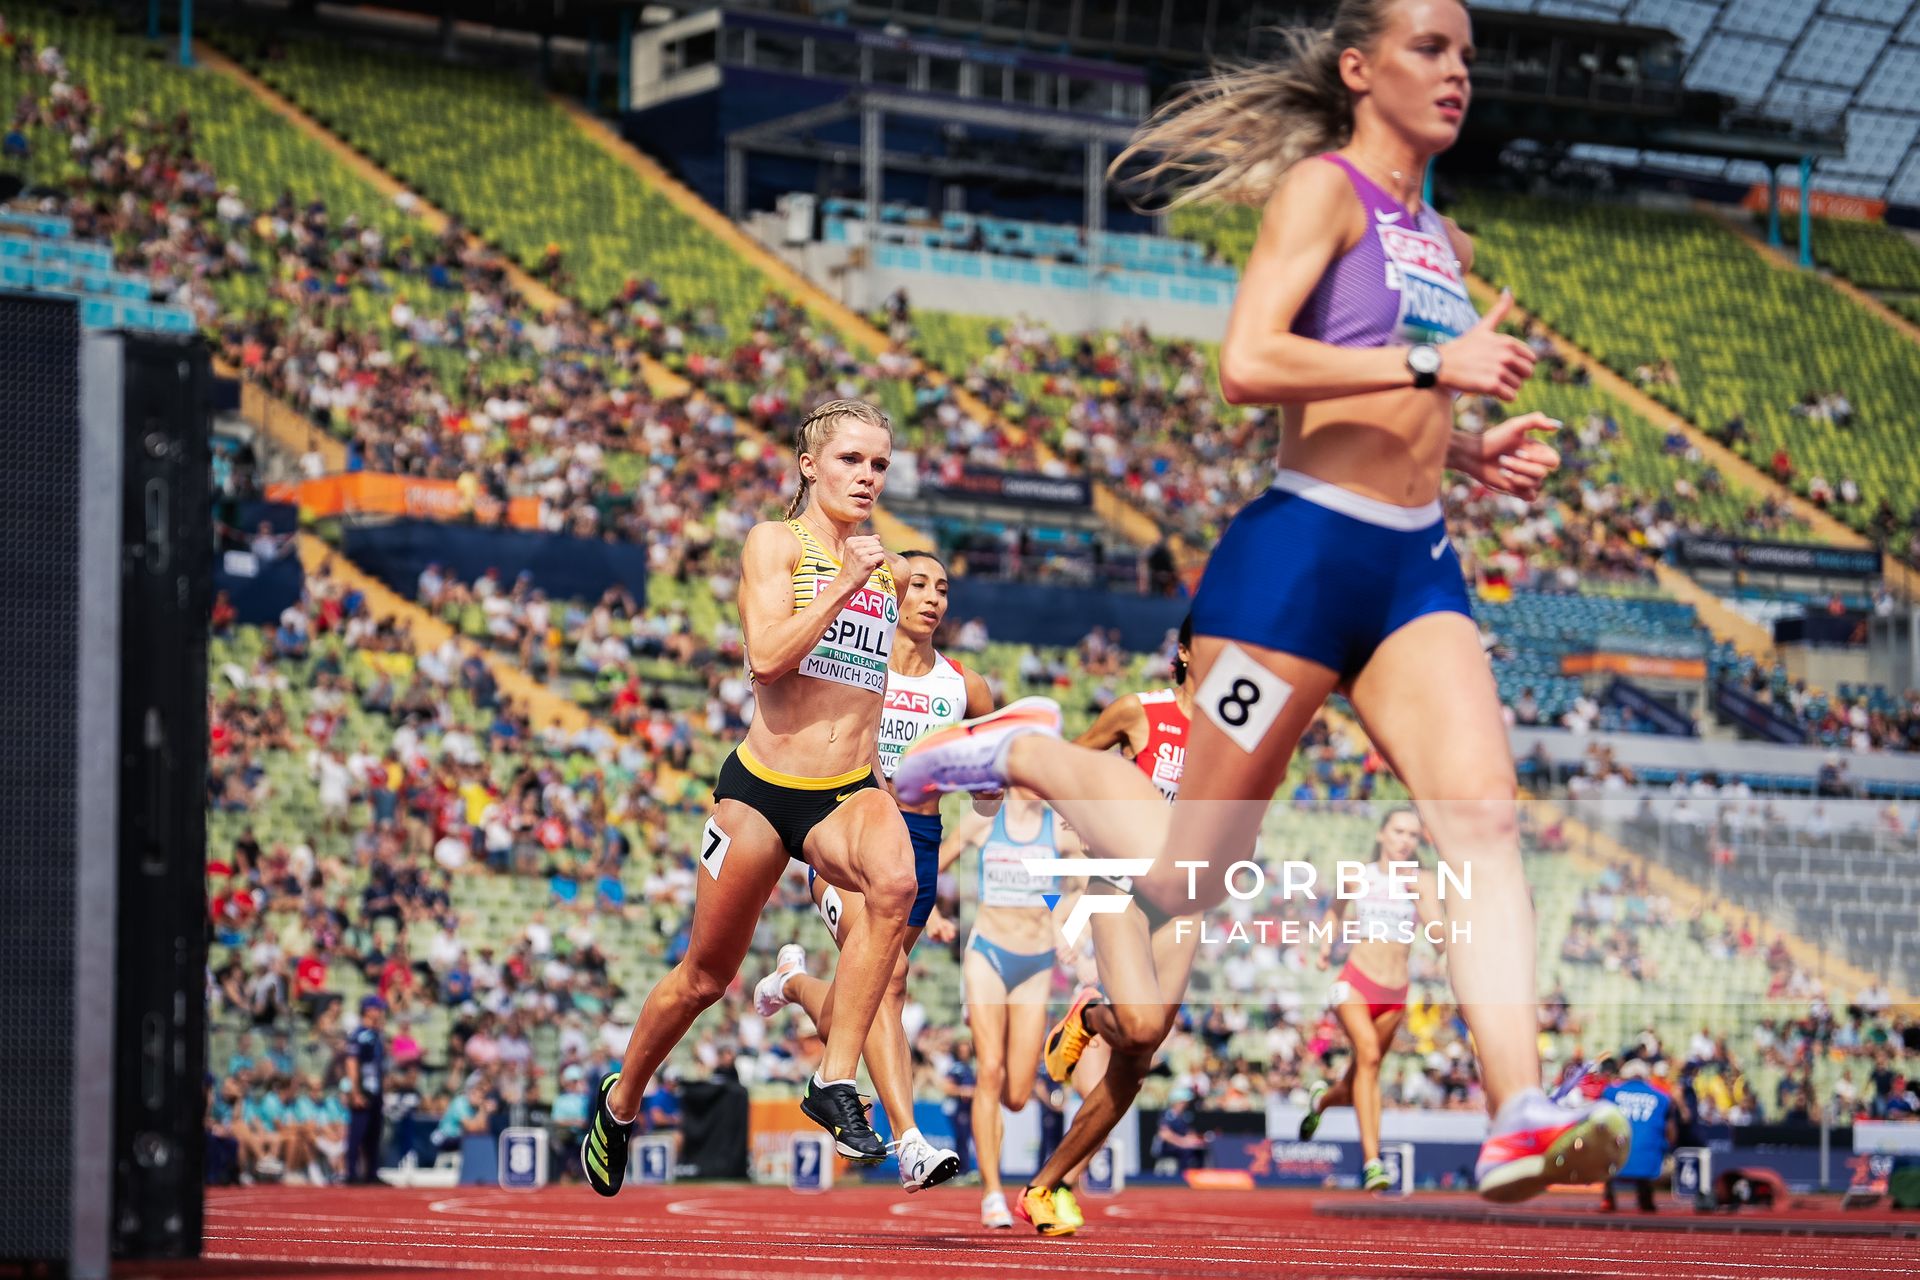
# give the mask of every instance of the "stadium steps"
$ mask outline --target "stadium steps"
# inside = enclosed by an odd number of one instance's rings
[[[1669,596],[1693,607],[1701,622],[1719,642],[1732,644],[1743,653],[1771,661],[1775,653],[1771,629],[1741,615],[1686,573],[1663,560],[1650,558],[1649,563],[1660,586]]]
[[[825,317],[853,343],[877,355],[893,345],[883,332],[764,248],[605,123],[572,100],[554,96],[554,102],[565,111],[582,133],[779,287],[794,294],[810,309]],[[1097,479],[1092,480],[1095,513],[1129,541],[1144,547],[1156,544],[1166,532],[1158,522]],[[994,424],[1011,439],[1025,442],[1029,433],[1004,419],[948,375],[931,365],[928,372],[936,384],[950,386],[958,405],[980,421]],[[1181,563],[1199,563],[1205,554],[1176,536],[1173,549]],[[1034,448],[1043,461],[1057,460],[1048,445],[1035,439]]]
[[[369,609],[377,619],[396,618],[408,627],[417,653],[429,653],[455,634],[448,624],[388,588],[313,534],[301,533],[298,542],[298,553],[308,576],[327,573],[364,593]],[[526,707],[536,727],[557,723],[571,733],[590,726],[593,718],[579,706],[553,692],[520,668],[506,662],[491,650],[469,644],[487,663],[501,691]]]
[[[1732,231],[1772,265],[1784,270],[1801,270],[1796,251],[1784,245],[1777,249],[1769,245],[1747,219],[1710,204],[1697,201],[1696,208],[1715,218]],[[1836,271],[1820,271],[1820,278],[1837,291],[1902,333],[1913,342],[1920,345],[1920,326]]]
[[[1561,822],[1568,841],[1567,856],[1578,864],[1598,871],[1604,869],[1605,860],[1626,861],[1644,869],[1655,890],[1668,894],[1682,914],[1698,907],[1715,910],[1712,895],[1698,883],[1648,859],[1603,832],[1593,828],[1545,800],[1533,801],[1539,823]],[[1875,985],[1876,977],[1841,953],[1822,949],[1776,918],[1776,925],[1795,964],[1827,987],[1835,1004],[1840,1002],[1843,994]],[[1895,991],[1896,1004],[1913,1003],[1913,994]]]
[[[443,234],[452,221],[448,214],[388,173],[344,139],[327,129],[301,108],[204,40],[195,42],[195,53],[202,66],[237,83],[294,129],[317,142],[342,165],[390,199],[405,193],[417,201],[411,214],[436,234]],[[503,258],[504,271],[516,290],[544,313],[571,306],[570,301],[533,277],[510,258]],[[641,363],[647,384],[656,394],[677,397],[687,395],[692,388],[686,380],[648,356]],[[482,245],[480,238],[470,232],[466,240],[471,245]]]
[[[1662,429],[1681,432],[1709,463],[1742,487],[1773,496],[1824,540],[1846,547],[1871,547],[1871,541],[1770,477],[1753,464],[1711,438],[1695,424],[1649,396],[1516,300],[1511,316],[1522,324],[1530,320],[1548,337],[1562,358],[1585,367],[1594,385],[1624,401],[1639,414]],[[1741,618],[1680,570],[1672,570],[1716,606],[1711,612],[1689,596],[1716,635],[1750,651],[1772,652],[1771,633]],[[1882,571],[1911,595],[1920,580],[1895,558],[1882,556]],[[1498,295],[1498,289],[1478,275],[1468,274],[1468,288],[1483,311]],[[1764,637],[1764,650],[1754,648],[1760,637]],[[1759,634],[1743,639],[1741,633],[1748,630]],[[1669,575],[1656,572],[1666,586]]]

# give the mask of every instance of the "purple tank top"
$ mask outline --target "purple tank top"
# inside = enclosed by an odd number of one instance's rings
[[[1318,157],[1343,168],[1363,206],[1369,229],[1354,246],[1332,263],[1294,320],[1291,332],[1336,346],[1360,348],[1445,342],[1462,334],[1479,318],[1465,287],[1453,246],[1440,215],[1424,206],[1416,216],[1343,157],[1329,153]]]

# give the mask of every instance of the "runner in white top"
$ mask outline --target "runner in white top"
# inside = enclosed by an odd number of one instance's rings
[[[936,651],[932,641],[947,612],[950,583],[945,566],[931,552],[911,551],[902,556],[903,589],[877,741],[877,765],[883,778],[890,778],[905,747],[923,732],[992,710],[992,696],[985,679]],[[864,1056],[878,1096],[896,1135],[901,1181],[910,1193],[948,1180],[960,1170],[958,1154],[929,1144],[912,1121],[911,1054],[901,1019],[906,997],[907,956],[923,927],[938,941],[951,941],[955,927],[933,910],[941,843],[940,796],[901,809],[914,849],[917,893],[905,945],[896,958],[889,986],[866,1042]],[[825,1036],[833,1020],[834,986],[806,972],[806,951],[794,942],[780,948],[776,969],[755,986],[755,1006],[760,1015],[768,1018],[789,1002],[800,1005]],[[865,909],[860,894],[838,890],[808,869],[811,894],[837,946]],[[998,793],[977,795],[974,808],[990,812],[999,805]]]

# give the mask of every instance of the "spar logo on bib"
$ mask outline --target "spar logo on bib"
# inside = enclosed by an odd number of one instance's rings
[[[952,703],[946,697],[901,689],[889,688],[885,703],[886,710],[936,718],[943,720],[951,718],[953,713]]]
[[[1439,236],[1394,224],[1376,226],[1386,264],[1386,288],[1398,292],[1400,303],[1396,324],[1396,337],[1409,342],[1433,342],[1455,338],[1473,326],[1478,317],[1462,281],[1451,244]]]

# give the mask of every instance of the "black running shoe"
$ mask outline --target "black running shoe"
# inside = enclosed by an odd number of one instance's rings
[[[803,1113],[833,1136],[838,1153],[849,1160],[862,1164],[878,1164],[888,1155],[885,1144],[871,1127],[865,1106],[852,1083],[821,1084],[811,1077],[800,1107]]]
[[[616,1121],[609,1110],[607,1098],[621,1074],[616,1071],[604,1081],[600,1089],[593,1117],[581,1149],[582,1164],[586,1180],[596,1193],[610,1198],[621,1190],[627,1166],[632,1122],[623,1124]]]

